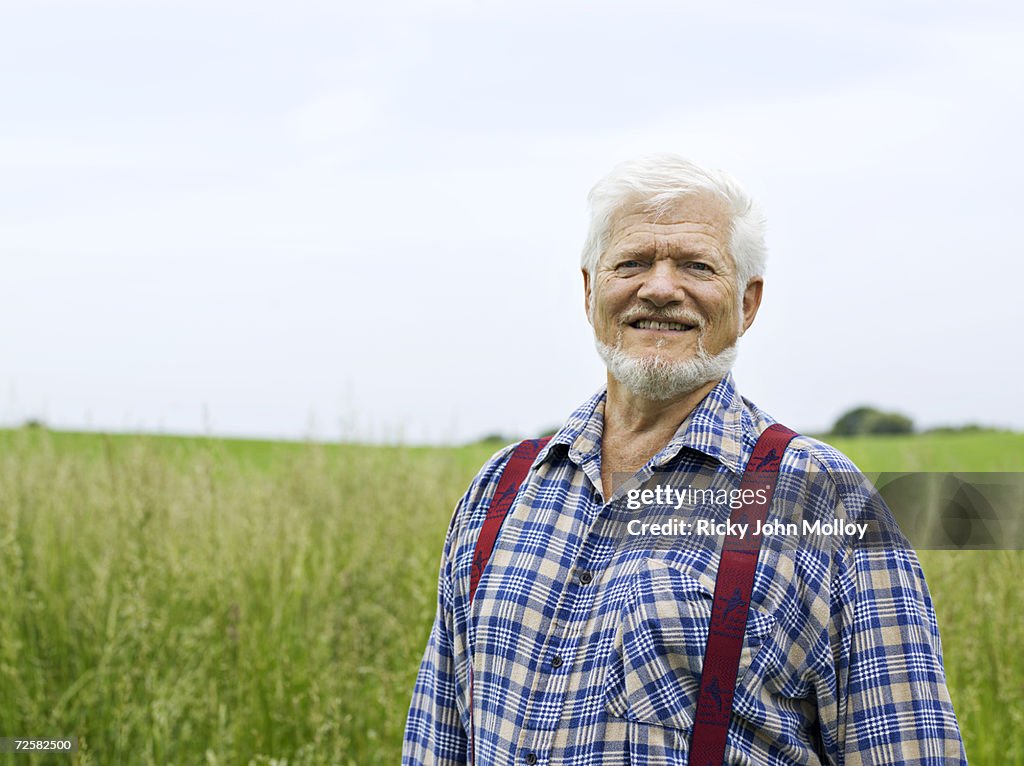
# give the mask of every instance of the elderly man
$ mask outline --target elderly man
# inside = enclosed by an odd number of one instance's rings
[[[406,730],[403,763],[410,764],[788,764],[934,764],[966,761],[943,670],[937,623],[919,563],[909,546],[859,543],[837,537],[796,542],[736,531],[801,517],[829,530],[892,523],[848,458],[821,442],[794,435],[740,395],[730,373],[739,337],[751,327],[763,296],[764,222],[755,204],[732,178],[669,155],[618,165],[590,194],[592,220],[582,259],[586,311],[608,373],[606,386],[574,412],[550,442],[505,448],[484,466],[455,510],[442,555],[436,617],[413,694]],[[719,488],[727,502],[683,503],[683,490],[641,491],[657,477],[670,477],[675,487]],[[651,506],[636,512],[641,498],[670,502],[672,525],[643,523],[659,517]]]

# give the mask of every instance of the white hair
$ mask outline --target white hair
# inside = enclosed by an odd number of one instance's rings
[[[608,246],[612,228],[618,215],[633,206],[640,204],[656,217],[668,211],[679,199],[694,193],[710,192],[727,204],[730,218],[731,236],[728,245],[737,273],[737,285],[740,304],[747,284],[754,277],[763,275],[766,257],[765,234],[766,222],[759,206],[735,179],[721,171],[705,169],[677,155],[657,154],[621,163],[594,185],[588,196],[590,211],[590,226],[582,254],[581,265],[588,273],[592,282],[599,259]]]

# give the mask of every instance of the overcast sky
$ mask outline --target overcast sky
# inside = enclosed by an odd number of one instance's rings
[[[741,343],[736,378],[742,393],[794,429],[821,431],[849,406],[865,403],[909,413],[920,426],[971,421],[1020,428],[1022,245],[1011,237],[1020,221],[1024,172],[1024,11],[1014,3],[862,3],[843,11],[812,4],[637,2],[56,2],[0,2],[0,345],[0,425],[38,417],[54,427],[238,435],[450,442],[496,432],[527,435],[561,423],[605,378],[584,313],[578,260],[586,225],[585,196],[593,182],[618,161],[651,151],[673,151],[733,173],[761,200],[769,218],[769,268],[761,314]]]

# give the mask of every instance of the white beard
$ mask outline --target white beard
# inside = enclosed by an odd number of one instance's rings
[[[596,348],[613,378],[635,395],[650,400],[669,400],[692,392],[709,382],[723,379],[732,368],[737,356],[737,349],[735,344],[712,356],[706,352],[701,339],[698,339],[698,350],[693,358],[685,361],[671,362],[659,355],[638,357],[631,356],[622,350],[622,338],[620,333],[614,348],[595,339]]]

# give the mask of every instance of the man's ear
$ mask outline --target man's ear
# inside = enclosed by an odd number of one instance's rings
[[[754,277],[748,283],[743,294],[742,317],[743,325],[739,334],[741,335],[745,333],[753,323],[759,308],[762,298],[764,281],[762,277]]]
[[[590,275],[586,269],[581,269],[583,277],[585,300],[585,313],[589,323],[590,321],[590,306],[591,294]]]

